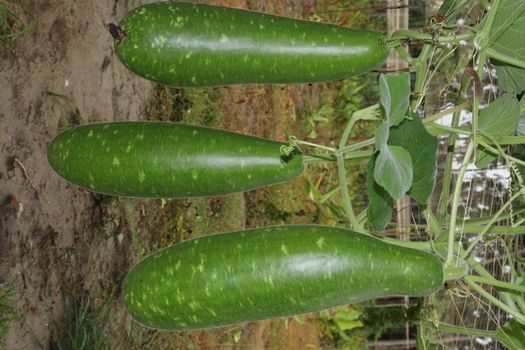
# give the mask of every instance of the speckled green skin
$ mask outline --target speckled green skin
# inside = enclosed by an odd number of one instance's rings
[[[244,191],[289,180],[302,172],[303,168],[301,153],[294,153],[289,157],[282,157],[280,149],[283,143],[227,131],[174,123],[152,122],[119,122],[82,125],[69,129],[58,135],[50,144],[48,150],[48,160],[53,168],[60,176],[78,186],[100,193],[122,196],[139,197],[161,197],[166,198],[212,196]]]
[[[442,286],[444,276],[441,262],[435,257],[427,253],[384,243],[378,239],[342,229],[328,226],[282,226],[206,236],[181,243],[160,251],[142,260],[131,270],[123,284],[123,299],[127,308],[136,320],[147,326],[160,329],[183,330],[222,326],[249,321],[259,320],[321,310],[327,308],[386,296],[401,295],[421,296],[433,293]]]
[[[382,35],[373,31],[353,30],[333,25],[293,19],[244,10],[206,5],[174,2],[152,3],[132,10],[118,25],[128,34],[121,42],[115,44],[115,50],[120,59],[130,70],[143,77],[165,85],[192,87],[247,83],[306,83],[341,79],[371,70],[383,64],[389,51],[380,43]]]

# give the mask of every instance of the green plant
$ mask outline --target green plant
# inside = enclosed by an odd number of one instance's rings
[[[357,302],[388,295],[425,295],[435,292],[443,284],[443,272],[441,263],[433,255],[408,248],[387,244],[378,239],[335,227],[334,226],[277,226],[277,227],[210,235],[181,243],[155,253],[138,263],[128,275],[123,285],[123,297],[127,308],[137,321],[151,327],[180,330],[213,327],[321,310],[326,308],[351,302]]]
[[[173,2],[151,4],[140,7],[128,13],[118,26],[111,25],[110,29],[116,38],[115,51],[124,65],[139,75],[159,83],[176,86],[208,86],[238,83],[304,83],[340,79],[368,71],[382,64],[387,57],[387,50],[380,42],[382,35],[371,31],[353,30],[331,25],[290,19],[237,9],[195,4]]]
[[[8,1],[0,1],[0,46],[3,46],[7,52],[12,51],[12,45],[15,39],[26,33],[28,30],[28,28],[21,19],[17,13],[14,8],[19,3],[17,1],[6,0]]]
[[[55,171],[69,181],[96,192],[124,196],[149,197],[187,197],[210,196],[242,191],[287,180],[300,174],[303,169],[301,153],[283,143],[239,134],[222,130],[172,123],[125,122],[123,123],[104,123],[85,125],[69,129],[62,133],[53,140],[48,149],[48,159]]]
[[[93,303],[88,297],[84,296],[77,298],[67,294],[64,298],[65,306],[65,319],[63,323],[51,320],[51,328],[54,339],[54,348],[61,350],[100,350],[108,348],[103,329],[104,324],[107,320],[107,313],[109,304],[94,309]]]
[[[4,343],[12,321],[17,318],[17,312],[15,308],[12,303],[11,299],[15,288],[15,284],[9,282],[0,284],[0,346]]]

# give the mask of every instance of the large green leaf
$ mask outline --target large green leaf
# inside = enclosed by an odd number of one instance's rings
[[[525,326],[512,319],[502,327],[496,331],[496,339],[503,344],[504,344],[507,349],[512,350],[521,350],[525,349]]]
[[[437,172],[437,156],[438,142],[437,138],[428,133],[421,120],[417,115],[412,115],[410,119],[405,119],[399,126],[391,128],[388,144],[402,147],[409,152],[413,163],[413,179],[409,194],[421,204],[426,203],[434,188]]]
[[[494,64],[497,72],[498,80],[498,85],[502,91],[510,93],[519,93],[525,89],[525,69],[520,68],[513,66],[507,65],[500,62],[495,62]]]
[[[385,111],[385,116],[390,125],[398,125],[404,118],[407,112],[409,106],[410,88],[410,77],[409,73],[402,73],[398,75],[385,75],[381,74],[379,80],[379,86],[380,102]]]
[[[500,39],[501,36],[512,26],[516,19],[520,18],[525,11],[525,2],[522,0],[502,0],[500,4],[492,25],[491,29],[490,38],[490,42],[493,43]]]
[[[374,177],[375,164],[377,157],[377,152],[369,159],[367,171],[367,186],[368,200],[367,215],[368,221],[375,231],[379,231],[383,230],[388,222],[391,220],[393,208],[393,199],[380,185],[375,182]]]
[[[413,176],[413,166],[411,157],[409,152],[402,147],[389,145],[386,145],[381,148],[375,164],[374,175],[375,181],[385,189],[393,199],[398,199],[404,195],[411,187]]]
[[[492,136],[507,136],[512,135],[517,131],[518,121],[520,114],[520,106],[515,96],[508,94],[490,103],[488,107],[482,110],[479,115],[479,128]],[[484,150],[478,149],[476,153],[476,167],[481,168],[485,167],[496,158],[496,156]]]
[[[489,43],[491,48],[499,53],[516,60],[525,62],[525,2],[522,0],[502,0],[499,7],[492,26]],[[494,62],[495,64],[498,76],[498,84],[503,91],[519,93],[525,89],[525,69],[501,62]]]

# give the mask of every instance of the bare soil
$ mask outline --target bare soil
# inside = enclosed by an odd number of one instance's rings
[[[0,66],[0,203],[0,283],[15,285],[12,301],[19,315],[12,323],[4,345],[6,349],[48,349],[56,346],[53,325],[65,318],[64,290],[88,290],[96,305],[102,305],[111,298],[117,306],[110,311],[107,333],[119,327],[129,330],[133,323],[119,303],[119,284],[130,263],[138,257],[129,255],[134,233],[123,213],[96,200],[94,196],[65,182],[54,173],[47,162],[46,149],[49,142],[60,130],[70,125],[88,122],[147,119],[146,108],[155,85],[132,74],[119,62],[112,49],[112,40],[104,25],[117,21],[129,10],[147,1],[130,0],[88,1],[28,0],[19,8],[21,17],[30,27],[29,32],[14,43],[14,53],[4,54]],[[255,135],[284,139],[286,129],[294,119],[294,104],[300,102],[308,86],[246,86],[221,88],[224,101],[220,114],[225,115],[222,127]],[[293,320],[277,342],[270,339],[270,331],[279,320],[243,327],[245,348],[279,348],[302,349],[318,344],[316,326],[298,325]],[[248,7],[250,2],[253,9],[298,17],[310,13],[313,1],[285,1],[251,2],[233,0],[214,2],[221,5]],[[217,332],[212,336],[201,333],[188,335],[199,348],[216,348]],[[134,202],[130,212],[140,222],[140,215],[147,215],[148,204]],[[164,224],[152,219],[139,228],[153,240],[154,225]],[[109,233],[124,233],[123,242]],[[244,219],[232,226],[244,227]],[[156,201],[153,210],[161,210]],[[244,209],[244,198],[238,204]]]

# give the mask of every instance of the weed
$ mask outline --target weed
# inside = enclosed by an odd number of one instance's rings
[[[65,314],[64,327],[60,327],[56,320],[52,320],[50,324],[53,336],[53,340],[54,348],[61,350],[88,350],[107,349],[108,347],[105,340],[103,331],[111,301],[100,307],[94,307],[89,297],[84,295],[77,297],[70,295],[64,295],[65,307]]]
[[[0,285],[0,345],[4,343],[12,321],[17,318],[17,314],[16,310],[12,305],[11,300],[14,290],[14,283],[4,283]]]
[[[179,121],[184,123],[211,126],[220,126],[220,112],[219,108],[222,97],[220,90],[212,88],[186,89],[180,89],[161,86],[157,86],[155,95],[150,101],[148,109],[148,116],[150,120],[173,121]]]
[[[14,40],[27,32],[28,28],[21,19],[17,13],[14,9],[14,7],[20,4],[15,1],[9,0],[7,1],[0,1],[0,48],[4,48],[6,51],[8,53],[13,51],[13,44]]]

